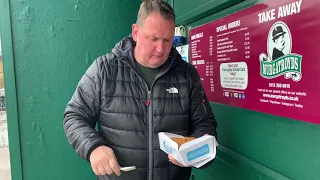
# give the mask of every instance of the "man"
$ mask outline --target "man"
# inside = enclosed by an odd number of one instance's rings
[[[272,33],[273,37],[274,47],[272,55],[272,60],[275,60],[279,58],[280,57],[284,56],[284,55],[283,51],[285,47],[285,43],[284,34],[285,36],[286,32],[284,32],[282,27],[280,26],[276,26],[278,27],[275,27]]]
[[[275,60],[285,55],[283,52],[283,51],[285,48],[286,43],[285,41],[285,37],[284,37],[287,32],[284,31],[282,27],[283,26],[276,26],[273,31],[272,34],[273,35],[274,47],[272,56],[272,60]],[[301,76],[302,77],[300,73],[292,72],[288,72],[290,73],[285,73],[285,78],[287,79],[291,78],[295,81],[297,81],[301,80]]]
[[[207,134],[216,136],[216,123],[200,81],[199,75],[193,66],[185,62],[172,46],[175,26],[175,16],[173,10],[167,3],[157,0],[148,0],[141,3],[136,24],[132,25],[132,36],[126,37],[116,45],[112,52],[97,59],[89,68],[81,79],[75,92],[65,111],[64,117],[64,128],[68,140],[80,156],[90,162],[93,170],[99,180],[188,180],[191,172],[191,167],[184,167],[174,159],[160,150],[158,136],[158,132],[167,132],[179,134],[185,136],[192,136],[197,138]],[[135,170],[128,172],[120,172],[119,167],[137,166]],[[98,132],[94,129],[97,122]]]

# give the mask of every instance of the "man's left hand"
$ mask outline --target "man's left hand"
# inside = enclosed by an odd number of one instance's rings
[[[168,155],[169,161],[174,164],[180,167],[186,167],[184,166],[175,159],[172,155]]]
[[[168,155],[169,161],[174,164],[180,167],[185,167],[185,166],[178,162],[172,155]],[[208,134],[203,135],[206,136],[210,134]]]

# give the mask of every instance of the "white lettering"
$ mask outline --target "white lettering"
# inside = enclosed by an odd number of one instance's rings
[[[195,40],[196,39],[204,37],[203,36],[203,32],[196,34],[191,36],[191,40]]]
[[[301,12],[301,8],[302,0],[298,1],[297,1],[293,3],[289,4],[279,7],[278,14],[278,18],[285,17],[291,15],[296,14]]]
[[[240,24],[240,20],[236,21],[235,21],[228,24],[228,27],[229,29],[234,28],[240,26],[241,22]]]
[[[227,30],[227,26],[225,25],[223,25],[216,28],[217,33],[218,32],[222,32],[221,31]]]
[[[270,9],[272,10],[269,10],[265,12],[259,13],[258,15],[259,19],[259,23],[268,22],[266,21],[274,20],[275,18],[275,9]]]

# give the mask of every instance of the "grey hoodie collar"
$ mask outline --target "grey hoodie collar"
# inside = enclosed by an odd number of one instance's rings
[[[112,50],[112,53],[116,55],[118,57],[127,57],[130,61],[134,61],[134,59],[135,59],[133,54],[135,45],[135,41],[133,39],[131,35],[128,36],[124,38],[119,42],[118,42]]]

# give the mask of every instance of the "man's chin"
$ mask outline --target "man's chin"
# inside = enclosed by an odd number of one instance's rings
[[[284,50],[284,47],[278,48],[279,47],[275,47],[277,50],[282,51]]]
[[[164,65],[165,60],[162,58],[153,58],[151,62],[153,62],[150,64],[154,67],[152,68],[156,68],[162,65],[163,63]]]

